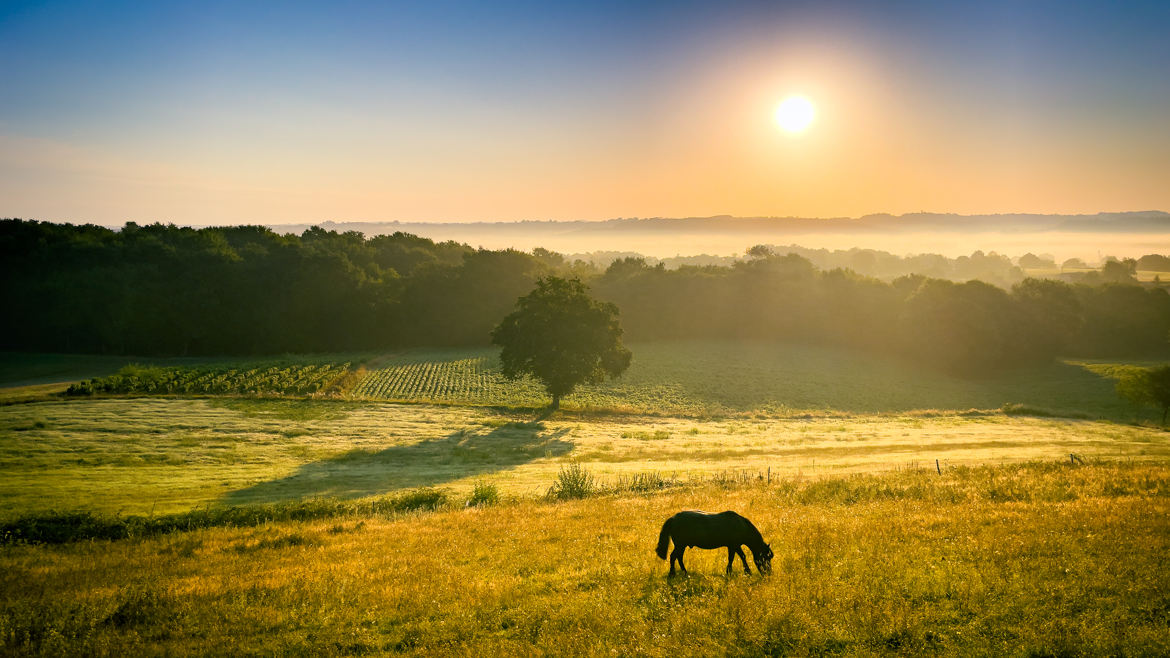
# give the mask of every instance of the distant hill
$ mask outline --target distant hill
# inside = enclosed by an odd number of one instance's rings
[[[473,239],[469,236],[519,234],[563,237],[574,233],[582,235],[668,233],[698,234],[707,233],[793,234],[806,233],[894,233],[906,231],[978,232],[982,231],[1027,232],[1063,231],[1068,232],[1170,232],[1170,213],[1159,211],[1139,211],[1081,215],[1004,214],[968,215],[933,213],[914,213],[901,215],[875,214],[854,218],[741,217],[725,216],[674,218],[622,218],[599,221],[451,222],[343,222],[325,221],[315,225],[338,231],[356,231],[369,235],[391,234],[398,231],[443,239]],[[300,233],[314,224],[284,224],[270,226],[279,232]]]

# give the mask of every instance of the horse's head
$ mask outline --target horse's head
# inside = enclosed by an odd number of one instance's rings
[[[758,571],[762,574],[766,574],[771,572],[771,561],[774,554],[770,547],[767,543],[763,543],[758,549],[753,549],[753,560]]]

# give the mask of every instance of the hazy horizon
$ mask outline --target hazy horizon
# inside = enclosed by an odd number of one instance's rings
[[[480,248],[530,251],[539,247],[565,254],[601,252],[634,252],[653,258],[706,255],[719,256],[742,256],[747,248],[759,244],[833,250],[870,249],[903,256],[932,253],[954,258],[978,251],[993,252],[1015,258],[1027,253],[1052,255],[1058,263],[1074,256],[1094,265],[1109,257],[1134,258],[1149,254],[1170,254],[1170,231],[1129,230],[1039,230],[1034,226],[1019,230],[1004,229],[1003,224],[979,225],[980,216],[953,216],[954,223],[968,225],[917,231],[889,222],[894,228],[879,230],[844,226],[863,218],[618,218],[607,220],[566,220],[495,222],[368,222],[324,220],[319,222],[262,224],[278,232],[299,234],[312,225],[339,231],[357,230],[369,236],[402,231],[438,241],[452,240]],[[784,229],[804,222],[836,225],[836,230]],[[742,227],[746,221],[764,224],[773,219],[784,224],[769,231]],[[1097,220],[1101,215],[1047,215],[1043,218]],[[179,224],[197,229],[238,224]],[[722,220],[734,223],[726,230],[712,229]],[[1141,214],[1163,214],[1170,224],[1170,215],[1157,210]],[[109,228],[120,229],[123,224],[106,224]],[[1124,213],[1109,213],[1110,218]]]

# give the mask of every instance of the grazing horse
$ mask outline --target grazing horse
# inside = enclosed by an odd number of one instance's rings
[[[727,573],[731,574],[735,555],[740,557],[745,573],[751,573],[741,546],[746,545],[752,550],[754,563],[760,573],[769,573],[773,552],[752,523],[747,519],[733,511],[711,514],[698,511],[682,511],[669,518],[662,526],[656,552],[660,559],[666,559],[669,546],[672,539],[676,548],[670,553],[670,575],[674,575],[676,560],[683,573],[687,572],[683,560],[685,549],[689,547],[708,549],[726,547],[728,551]]]

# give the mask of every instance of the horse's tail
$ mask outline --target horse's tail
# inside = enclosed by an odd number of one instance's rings
[[[659,536],[659,540],[656,548],[656,552],[660,559],[666,560],[671,539],[669,529],[672,519],[668,519],[663,525]]]

